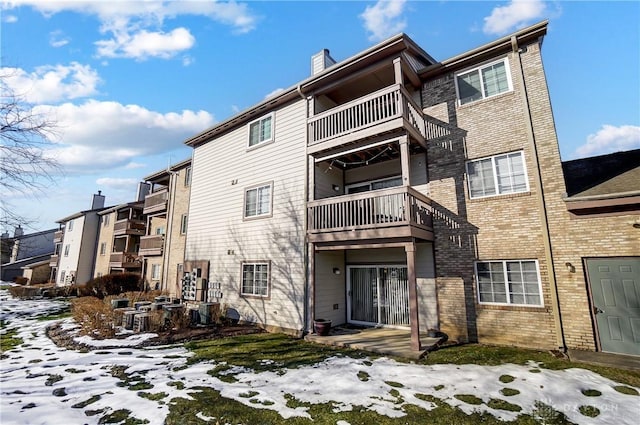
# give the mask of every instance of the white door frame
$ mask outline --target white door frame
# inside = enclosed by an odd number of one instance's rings
[[[368,326],[372,326],[385,328],[404,329],[409,329],[411,324],[403,325],[392,325],[380,323],[382,306],[380,302],[381,287],[380,276],[379,272],[376,273],[377,296],[378,300],[377,304],[378,308],[378,323],[369,322],[354,320],[351,319],[352,308],[351,283],[351,269],[366,268],[374,268],[377,270],[384,268],[408,268],[406,264],[383,264],[361,265],[353,264],[355,265],[347,265],[346,269],[347,275],[346,277],[347,283],[346,303],[347,307],[347,323]],[[409,308],[409,295],[407,290],[407,300],[406,298],[407,311]]]

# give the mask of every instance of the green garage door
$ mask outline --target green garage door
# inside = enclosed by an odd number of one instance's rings
[[[640,355],[640,256],[630,258],[610,258],[588,259],[586,263],[592,292],[593,304],[602,351],[630,355]]]

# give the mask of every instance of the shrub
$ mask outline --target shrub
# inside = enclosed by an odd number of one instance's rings
[[[116,273],[102,276],[91,280],[84,285],[79,285],[77,288],[78,296],[91,296],[102,299],[110,295],[117,295],[129,291],[136,291],[140,289],[140,275],[136,273]]]
[[[121,323],[116,323],[116,316],[110,306],[102,300],[96,297],[83,297],[72,300],[72,312],[74,320],[80,325],[82,334],[87,334],[102,338],[109,338],[115,336],[115,327]]]
[[[23,276],[18,276],[14,278],[14,282],[19,285],[27,285],[29,281],[29,279]]]

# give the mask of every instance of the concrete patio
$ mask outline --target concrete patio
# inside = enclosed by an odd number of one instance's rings
[[[410,330],[406,329],[372,328],[358,328],[336,327],[331,329],[329,336],[321,336],[314,333],[305,336],[305,340],[320,344],[357,349],[381,354],[413,359],[419,359],[427,352],[435,348],[439,342],[441,338],[433,338],[422,334],[420,339],[422,347],[421,351],[415,351],[411,349],[411,337]]]

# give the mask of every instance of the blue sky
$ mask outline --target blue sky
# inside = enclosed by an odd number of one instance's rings
[[[194,1],[167,2],[153,1],[1,1],[1,72],[15,91],[22,94],[36,111],[49,113],[60,124],[52,152],[66,171],[44,192],[1,195],[16,211],[31,220],[34,231],[55,227],[56,220],[89,207],[92,194],[101,189],[110,205],[134,200],[137,182],[149,174],[192,155],[183,140],[251,106],[277,90],[289,87],[310,75],[310,56],[326,47],[338,62],[398,32],[405,32],[437,60],[443,60],[547,18],[551,22],[543,47],[543,57],[563,160],[640,148],[640,1],[553,1],[531,0],[489,1],[266,1],[230,2]]]

